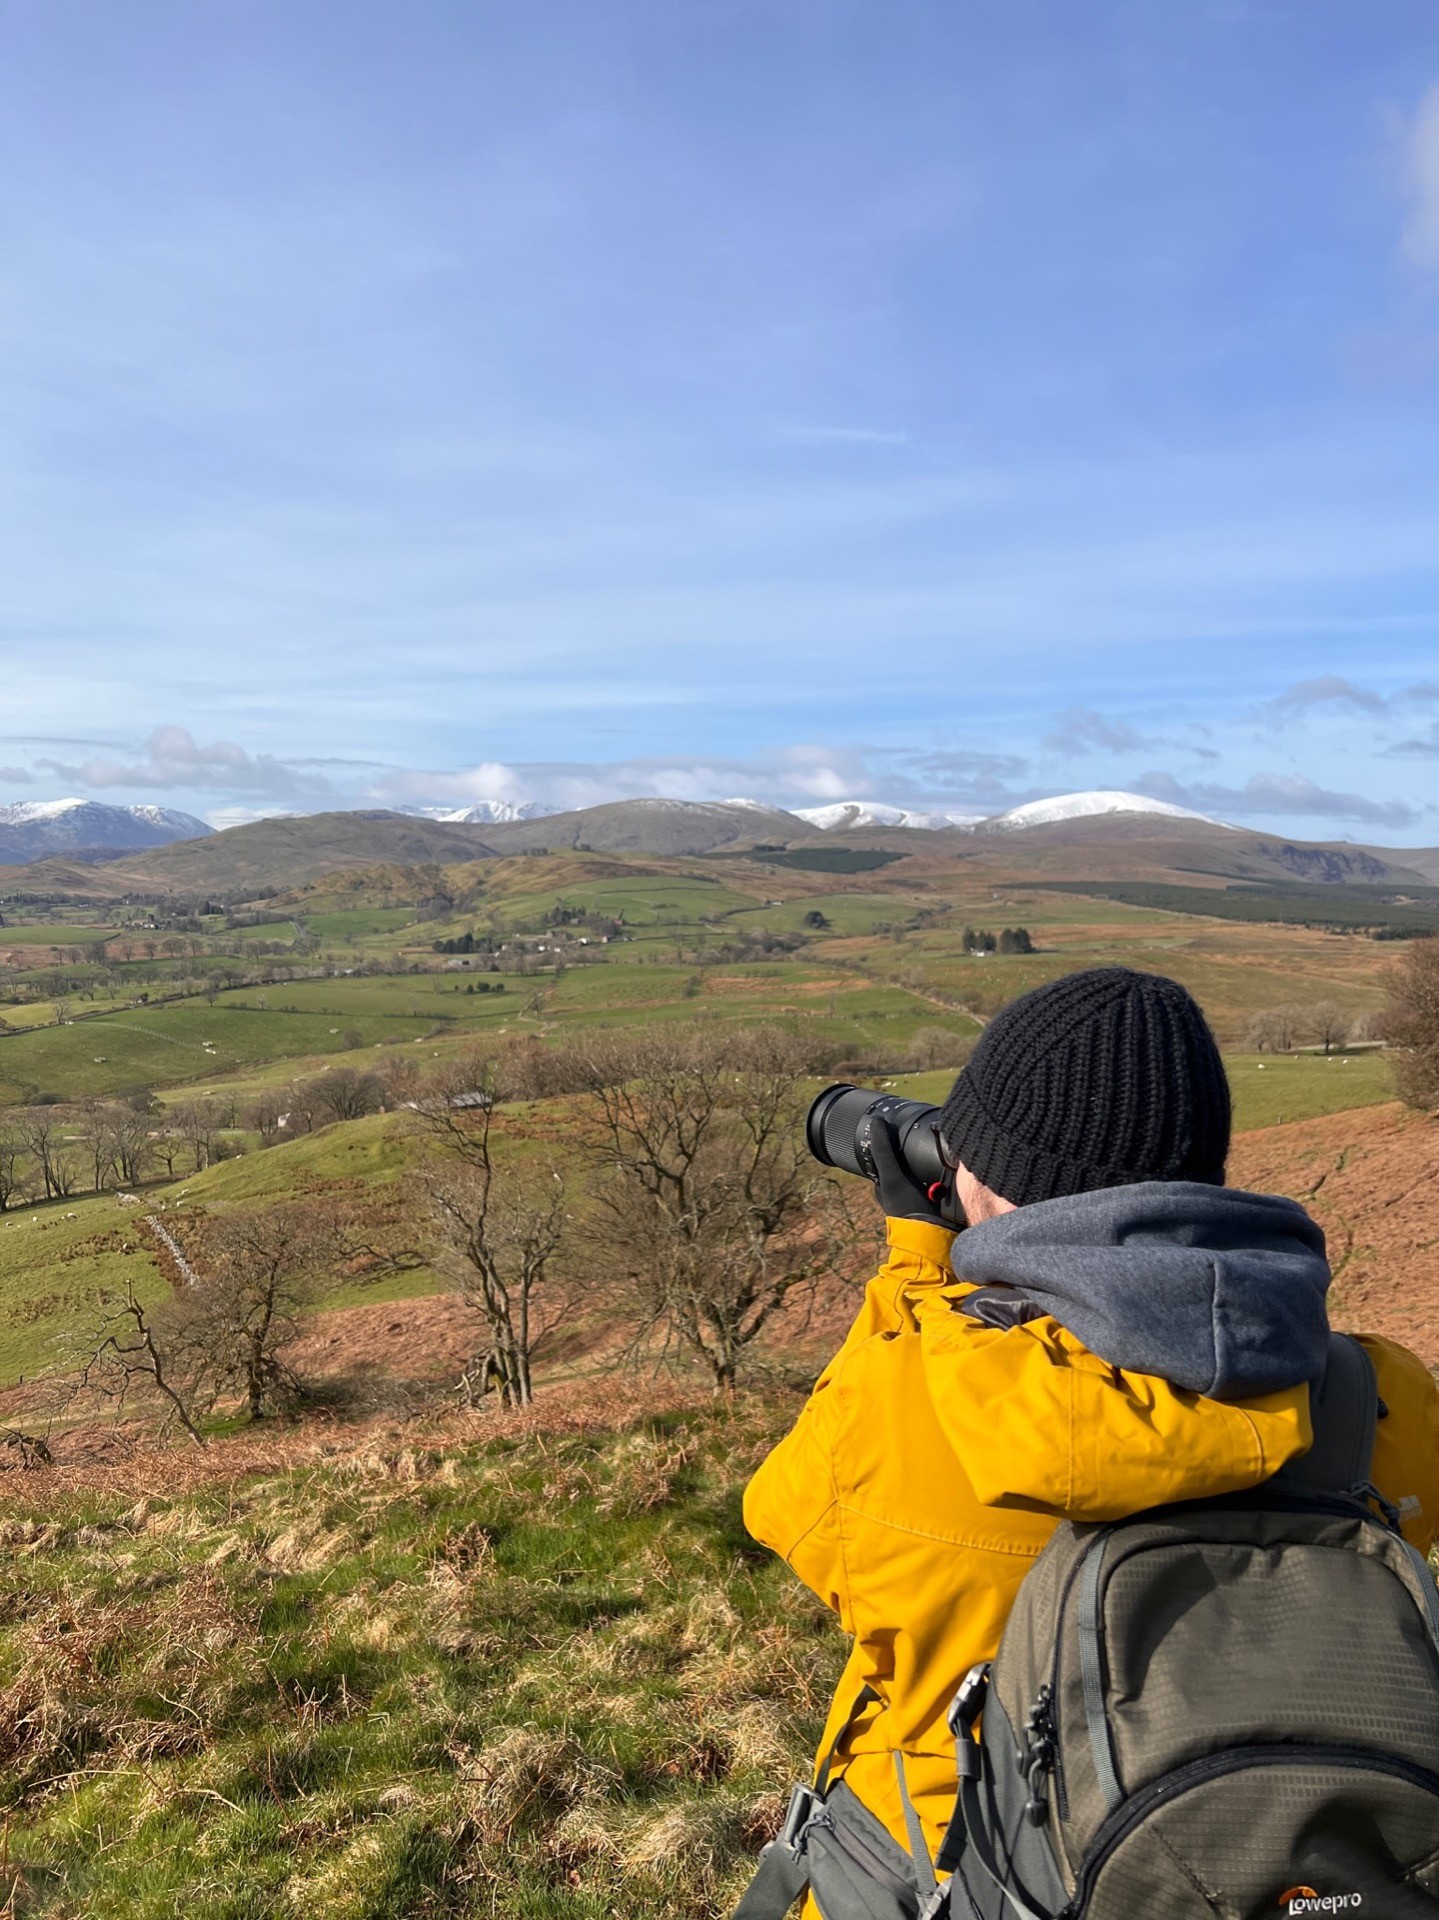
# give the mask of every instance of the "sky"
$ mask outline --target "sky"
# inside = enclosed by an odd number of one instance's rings
[[[641,793],[810,805],[855,797],[978,814],[1075,787],[1126,787],[1286,835],[1439,844],[1439,16],[1430,0],[577,0],[0,0],[0,801],[78,796],[179,807],[223,826],[273,812],[531,799],[572,806]]]

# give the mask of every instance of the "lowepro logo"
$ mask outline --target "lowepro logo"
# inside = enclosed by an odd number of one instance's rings
[[[1281,1895],[1277,1904],[1287,1914],[1293,1916],[1313,1914],[1337,1914],[1362,1907],[1364,1897],[1360,1892],[1322,1896],[1313,1888],[1303,1885],[1292,1888]]]

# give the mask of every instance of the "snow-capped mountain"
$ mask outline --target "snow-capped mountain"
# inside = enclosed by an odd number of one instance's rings
[[[207,836],[214,830],[202,820],[181,811],[152,805],[118,806],[76,798],[48,801],[23,801],[0,806],[0,865],[20,865],[56,855],[102,857]]]
[[[1197,811],[1127,791],[1094,790],[1063,795],[1023,804],[984,822],[987,829],[1019,829],[1090,817],[1117,814],[1146,814],[1196,820],[1215,825],[1222,824]]]
[[[490,800],[474,803],[466,807],[455,808],[436,806],[403,808],[401,811],[447,823],[490,824],[547,817],[562,810],[558,807],[537,801],[515,802]]]
[[[933,830],[973,824],[983,817],[976,813],[935,812],[915,811],[884,803],[859,801],[846,801],[810,808],[794,809],[798,818],[823,831],[881,827],[894,827]]]

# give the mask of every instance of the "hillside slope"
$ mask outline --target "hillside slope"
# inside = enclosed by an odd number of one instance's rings
[[[1230,1180],[1260,1190],[1284,1193],[1302,1202],[1325,1229],[1335,1280],[1330,1306],[1338,1326],[1385,1335],[1413,1349],[1431,1368],[1439,1368],[1439,1225],[1433,1201],[1439,1190],[1439,1123],[1392,1103],[1238,1136],[1231,1161]]]
[[[130,896],[235,899],[253,898],[261,891],[293,887],[336,870],[389,863],[406,866],[442,861],[460,862],[484,857],[492,851],[482,828],[383,811],[350,811],[267,819],[114,861],[96,869],[78,868],[72,863],[44,861],[0,875],[0,890],[21,889],[98,899]]]

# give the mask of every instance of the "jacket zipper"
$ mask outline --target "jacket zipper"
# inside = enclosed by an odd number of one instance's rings
[[[1102,1824],[1085,1855],[1072,1898],[1058,1920],[1080,1920],[1101,1870],[1128,1835],[1156,1809],[1192,1789],[1229,1774],[1260,1767],[1319,1763],[1349,1770],[1378,1772],[1399,1778],[1439,1798],[1439,1776],[1412,1763],[1358,1749],[1298,1743],[1245,1747],[1225,1755],[1211,1755],[1175,1769],[1136,1792]]]

